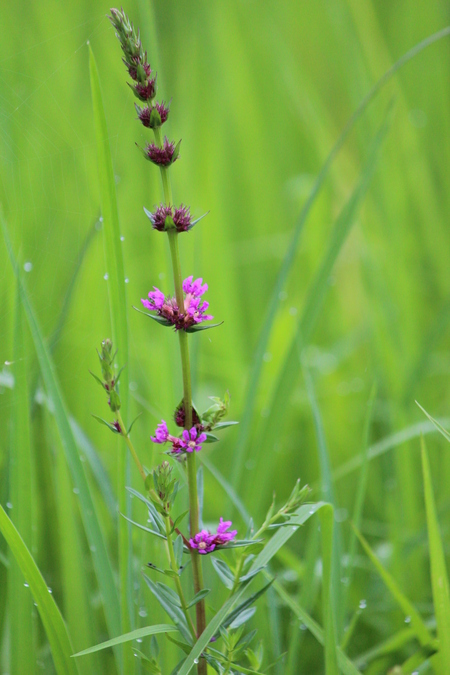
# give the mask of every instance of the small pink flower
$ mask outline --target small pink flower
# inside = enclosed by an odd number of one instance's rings
[[[223,521],[223,518],[220,518],[220,522],[217,528],[217,534],[212,534],[206,530],[203,530],[192,538],[189,541],[191,548],[197,549],[200,554],[206,554],[212,552],[217,547],[225,546],[230,541],[237,535],[237,530],[227,531],[233,523],[230,521]]]

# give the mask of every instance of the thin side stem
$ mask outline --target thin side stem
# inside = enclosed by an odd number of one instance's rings
[[[174,578],[181,605],[194,641],[196,641],[197,637],[194,625],[190,616],[189,615],[187,605],[182,588],[181,581],[178,575],[178,568],[175,556],[171,534],[171,525],[169,515],[164,518],[165,522],[168,554],[171,568],[178,576]]]

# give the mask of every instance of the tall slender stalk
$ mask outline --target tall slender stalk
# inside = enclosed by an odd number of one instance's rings
[[[188,337],[187,333],[183,330],[178,331],[182,370],[183,390],[183,397],[185,416],[184,428],[189,430],[192,426],[193,419],[192,402],[192,389]],[[199,512],[196,467],[196,453],[192,452],[187,455],[187,469],[189,500],[189,512],[190,532],[192,536],[199,531]],[[168,229],[168,235],[172,265],[176,300],[180,311],[184,306],[181,266],[178,242],[178,232],[174,229]],[[199,592],[204,586],[202,565],[200,556],[196,549],[190,549],[195,593]],[[173,200],[168,167],[160,167],[164,197],[166,205],[173,205]],[[206,625],[205,603],[202,599],[196,606],[197,638],[201,635]],[[198,675],[206,675],[207,669],[206,663],[202,658],[198,665]],[[155,142],[158,146],[162,146],[161,134],[159,128],[154,129]]]

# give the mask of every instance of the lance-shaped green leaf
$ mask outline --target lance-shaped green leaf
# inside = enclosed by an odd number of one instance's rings
[[[217,327],[223,324],[224,323],[223,321],[219,323],[209,324],[202,324],[204,323],[194,325],[186,329],[187,334],[188,333],[194,333]]]
[[[211,592],[211,589],[203,588],[205,589],[200,590],[188,604],[187,607],[189,608],[194,606],[204,598]]]
[[[157,625],[143,627],[99,644],[72,655],[75,657],[79,657],[109,648],[117,645],[136,640],[152,635],[164,633],[165,634],[174,632],[178,632],[178,627],[167,624],[161,624]]]
[[[100,423],[108,427],[113,433],[118,434],[119,434],[119,432],[112,424],[100,417],[92,413],[92,417],[98,421]]]
[[[144,579],[149,588],[168,615],[174,622],[185,639],[190,643],[192,639],[183,611],[178,606],[174,605],[165,592],[161,592],[161,588],[162,584],[155,584],[148,576],[144,574]],[[168,589],[166,586],[164,590]]]
[[[233,586],[234,582],[234,575],[228,565],[223,561],[212,556],[211,555],[210,559],[215,570],[221,580],[226,587],[231,590]]]
[[[0,504],[0,530],[6,541],[28,585],[37,606],[49,643],[57,675],[77,675],[78,671],[74,662],[69,658],[73,651],[70,639],[64,621],[53,597],[49,592],[47,585],[30,553],[18,532]]]

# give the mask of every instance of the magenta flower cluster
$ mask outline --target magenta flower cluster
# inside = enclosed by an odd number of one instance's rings
[[[169,113],[169,107],[165,105],[164,101],[161,103],[156,102],[154,105],[142,108],[136,104],[135,106],[139,119],[145,127],[150,128],[159,127],[167,121]]]
[[[185,279],[183,283],[183,290],[185,294],[184,302],[184,306],[180,312],[176,298],[164,295],[156,286],[153,291],[149,292],[148,299],[141,299],[142,304],[151,311],[155,311],[177,330],[186,330],[199,323],[213,319],[213,316],[205,313],[209,306],[208,301],[201,301],[201,296],[208,290],[208,285],[202,283],[202,277],[193,281],[193,275]]]
[[[190,547],[198,550],[199,554],[206,554],[212,552],[217,547],[224,546],[237,535],[237,529],[227,532],[233,523],[230,521],[223,521],[223,518],[220,518],[220,522],[217,528],[217,534],[212,534],[206,530],[202,530],[189,540]]]
[[[207,436],[204,432],[199,434],[195,426],[188,430],[184,430],[181,437],[175,437],[169,433],[166,422],[163,419],[155,431],[155,436],[150,438],[154,443],[161,444],[168,442],[172,443],[171,454],[178,455],[184,452],[190,453],[193,452],[199,452],[201,449],[201,444],[206,441]]]

